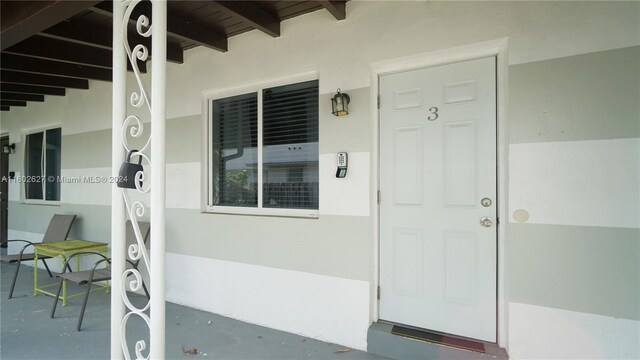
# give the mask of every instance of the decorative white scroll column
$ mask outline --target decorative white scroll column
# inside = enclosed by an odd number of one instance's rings
[[[111,359],[131,359],[131,348],[127,341],[127,325],[130,317],[138,317],[146,323],[149,329],[149,344],[143,339],[137,339],[133,348],[136,359],[165,359],[165,192],[166,188],[165,131],[166,114],[165,107],[166,79],[166,0],[151,0],[152,13],[140,15],[136,20],[131,18],[135,8],[142,0],[114,0],[113,36],[113,138],[112,163],[114,176],[118,179],[120,167],[126,158],[135,158],[142,162],[143,169],[135,173],[135,183],[121,188],[113,184],[112,195],[112,298],[111,329]],[[151,62],[151,99],[138,69],[138,61],[147,62],[150,50],[143,44],[129,44],[128,27],[130,21],[135,22],[138,35],[151,38],[152,51]],[[141,305],[138,298],[132,302],[127,291],[140,291],[143,286],[143,276],[139,268],[148,274],[150,280],[148,284],[150,299]],[[151,252],[147,250],[138,222],[144,219],[148,209],[149,213]],[[126,82],[126,58],[132,67],[136,85],[128,98]],[[125,237],[125,223],[127,216],[130,221],[137,241],[127,248]],[[149,194],[149,206],[142,200],[133,201],[130,192]],[[145,110],[143,115],[128,115],[128,105]],[[127,258],[132,261],[139,261],[138,269],[125,268]],[[144,145],[134,148],[129,142],[130,138],[139,138]],[[150,133],[143,128],[150,125]],[[143,120],[148,116],[150,124]]]

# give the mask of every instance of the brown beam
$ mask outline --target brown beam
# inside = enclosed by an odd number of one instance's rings
[[[189,40],[206,47],[216,50],[224,52],[228,50],[227,39],[226,35],[187,21],[169,15],[167,18],[167,35],[183,40]],[[133,11],[129,21],[130,24],[136,24],[136,20],[141,14],[145,14],[150,18],[151,10],[150,2],[140,2]],[[91,10],[96,13],[104,16],[113,17],[112,3],[109,0],[92,7]]]
[[[26,105],[26,101],[18,101],[4,100],[0,100],[0,106],[16,106],[25,107]]]
[[[167,16],[167,31],[169,35],[179,39],[192,41],[199,45],[222,52],[228,52],[228,40],[226,35],[221,33],[215,32],[209,29],[177,18],[173,16]]]
[[[0,56],[0,68],[4,70],[10,70],[35,73],[62,76],[107,81],[112,81],[111,70],[109,69],[101,68],[83,65],[72,64],[63,62],[39,59],[2,53]]]
[[[112,52],[109,50],[101,49],[89,46],[52,39],[45,37],[36,35],[28,39],[5,50],[2,54],[10,54],[23,57],[36,58],[44,60],[49,60],[67,62],[82,65],[94,66],[100,68],[112,69]],[[141,61],[137,61],[138,67],[142,73],[146,73],[146,63]],[[127,63],[129,70],[133,70],[128,62]]]
[[[3,50],[22,41],[39,32],[47,28],[73,16],[100,2],[91,0],[81,1],[5,1],[0,1],[0,50]]]
[[[320,0],[319,3],[327,10],[338,20],[342,20],[346,19],[346,9],[345,2],[339,1],[324,0]]]
[[[41,36],[35,35],[5,50],[4,53],[29,56],[53,60],[110,68],[112,67],[112,54],[110,50],[103,49],[49,38]]]
[[[244,23],[253,27],[273,37],[280,37],[280,19],[254,4],[249,2],[237,1],[215,1],[216,4],[229,14],[239,19]]]
[[[79,78],[107,81],[111,81],[112,78],[111,69],[85,65],[75,64],[64,62],[34,58],[33,57],[21,56],[12,54],[2,53],[0,56],[0,68],[4,70],[10,70],[26,72]],[[146,63],[139,63],[141,72],[146,72]]]
[[[111,26],[106,26],[88,21],[80,17],[61,22],[41,32],[40,35],[91,46],[100,47],[107,50],[112,50],[112,35]]]
[[[0,100],[9,100],[26,101],[30,101],[43,102],[44,100],[44,95],[28,94],[12,93],[4,92],[0,92]]]
[[[49,86],[82,89],[89,89],[89,82],[85,79],[80,79],[47,75],[27,73],[23,72],[9,71],[2,70],[0,73],[0,80],[4,83],[24,84],[44,86]]]
[[[10,111],[10,107],[8,106],[0,106],[0,111]]]
[[[102,48],[108,50],[112,50],[112,34],[111,27],[100,26],[85,20],[79,19],[70,19],[72,20],[62,22],[50,28],[43,31],[40,35],[52,38],[80,44]],[[183,50],[179,43],[167,41],[167,61],[175,63],[183,63]],[[129,36],[129,40],[130,44],[142,44],[151,49],[151,40],[135,34],[135,27],[130,25]]]
[[[0,83],[0,92],[22,93],[31,94],[54,95],[60,96],[64,96],[66,92],[66,88],[29,85],[16,84],[8,83]]]

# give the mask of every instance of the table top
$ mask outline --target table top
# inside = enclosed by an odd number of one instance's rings
[[[65,253],[63,252],[82,250],[108,246],[107,243],[94,242],[85,240],[75,239],[70,239],[68,240],[51,242],[34,244],[36,250],[40,250],[56,252]]]

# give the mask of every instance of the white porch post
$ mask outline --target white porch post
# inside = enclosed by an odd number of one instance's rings
[[[112,231],[113,235],[111,341],[111,359],[131,359],[133,350],[137,359],[164,359],[165,355],[165,183],[165,124],[166,48],[166,0],[152,0],[152,14],[137,15],[137,19],[131,19],[134,10],[143,0],[114,0],[113,5],[113,134],[112,166],[114,178],[118,178],[120,167],[126,157],[136,156],[142,163],[143,169],[135,169],[135,181],[121,184],[124,188],[112,187]],[[150,48],[142,44],[130,44],[128,34],[130,22],[135,22],[137,35],[151,38],[151,92],[147,91],[138,66],[138,61],[147,62]],[[144,338],[136,340],[133,349],[127,342],[127,323],[132,316],[141,319],[149,326],[149,345]],[[144,281],[140,269],[149,273],[150,300],[141,305],[139,301],[132,302],[127,291],[140,291]],[[150,237],[150,251],[148,251],[139,223],[149,209]],[[128,98],[126,79],[127,62],[131,64],[136,83]],[[136,241],[126,248],[126,214],[129,218]],[[141,109],[150,111],[144,115],[126,115],[129,105]],[[146,206],[145,201],[132,198],[130,193],[150,194],[150,204]],[[148,136],[142,147],[133,147],[129,142],[129,138],[143,139]],[[139,262],[139,269],[126,269],[126,257]],[[150,125],[144,122],[145,115],[150,116]],[[151,125],[150,136],[143,127]],[[148,348],[148,355],[143,354]]]
[[[165,355],[165,207],[166,185],[165,135],[166,109],[165,101],[166,85],[166,13],[167,7],[166,0],[154,0],[152,10],[152,63],[151,134],[151,179],[152,183],[150,204],[151,208],[151,275],[150,352],[150,359],[164,359]]]
[[[121,324],[125,311],[125,306],[122,300],[121,274],[125,271],[126,248],[125,235],[125,206],[121,189],[112,183],[111,204],[111,244],[112,252],[111,309],[110,330],[111,328],[110,359],[123,359],[123,354],[121,344]],[[126,86],[127,56],[123,42],[122,29],[122,24],[125,10],[123,4],[119,1],[113,1],[113,27],[112,31],[113,37],[112,56],[113,60],[112,107],[112,174],[114,178],[118,176],[119,168],[125,156],[125,152],[121,138],[123,122],[126,116],[127,101],[126,97]]]

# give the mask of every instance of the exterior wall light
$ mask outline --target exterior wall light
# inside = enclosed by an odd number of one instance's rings
[[[345,93],[341,93],[341,89],[339,87],[335,96],[331,99],[332,105],[332,113],[336,116],[343,116],[349,114],[348,109],[348,105],[350,102],[350,96]]]
[[[15,149],[15,143],[8,145],[4,145],[2,150],[4,154],[11,154],[13,149],[14,151]]]

